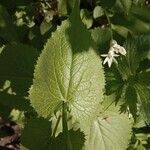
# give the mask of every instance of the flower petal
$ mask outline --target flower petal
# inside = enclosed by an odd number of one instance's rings
[[[112,46],[118,43],[114,40],[113,39],[110,43],[110,46]]]
[[[126,55],[126,51],[124,47],[120,46],[119,53],[125,56]]]
[[[109,56],[107,55],[109,54],[103,54],[100,56],[105,57]]]
[[[114,44],[113,47],[115,52],[118,53],[119,53],[120,45],[116,44]]]
[[[113,58],[109,58],[111,59],[108,59],[108,64],[109,68],[110,68],[112,64]]]
[[[109,59],[110,58],[106,57],[103,63],[103,64],[107,64],[106,63]]]
[[[114,54],[113,57],[118,57],[119,55],[118,54]]]

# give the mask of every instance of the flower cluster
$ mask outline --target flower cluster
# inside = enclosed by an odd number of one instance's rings
[[[126,54],[126,50],[124,49],[125,48],[117,44],[118,43],[114,40],[113,39],[110,43],[110,48],[108,52],[108,54],[103,54],[100,56],[105,57],[106,57],[103,63],[104,64],[108,63],[108,65],[110,68],[113,62],[117,63],[117,60],[114,58],[119,56],[119,54],[120,54],[125,56]]]

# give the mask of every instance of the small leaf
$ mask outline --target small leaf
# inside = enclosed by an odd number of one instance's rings
[[[93,15],[93,16],[95,19],[100,17],[104,15],[104,11],[102,7],[101,6],[97,6],[94,8]]]
[[[98,118],[94,122],[91,128],[89,142],[87,145],[87,150],[111,150],[124,150],[127,148],[131,134],[130,136],[131,130],[131,124],[126,114],[120,114],[119,111],[119,107],[114,105],[114,98],[116,97],[109,96],[104,100],[105,104],[106,110],[100,114]]]
[[[120,0],[121,3],[126,13],[128,14],[129,11],[132,5],[132,0]]]
[[[81,9],[80,13],[81,17],[81,18],[83,22],[87,27],[89,29],[91,26],[92,28],[93,20],[91,15],[90,17],[90,12],[89,11],[85,9]]]

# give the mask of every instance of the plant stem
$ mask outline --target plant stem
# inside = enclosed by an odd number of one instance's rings
[[[59,115],[59,116],[56,123],[52,137],[55,137],[56,132],[61,118],[61,115]]]
[[[62,119],[63,131],[64,137],[66,142],[67,150],[73,150],[72,145],[70,139],[69,132],[68,131],[67,118],[67,105],[64,101],[63,104],[62,115]]]
[[[111,39],[113,39],[112,26],[111,21],[108,15],[107,10],[104,10],[105,15],[107,19],[109,25],[111,29]]]

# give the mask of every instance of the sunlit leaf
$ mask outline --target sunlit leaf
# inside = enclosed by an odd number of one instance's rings
[[[104,15],[104,11],[102,7],[101,6],[96,6],[95,9],[94,7],[93,16],[95,19]]]
[[[91,37],[90,33],[82,23],[79,15],[79,11],[76,5],[75,9],[71,15],[70,19],[62,23],[62,24],[52,36],[48,41],[43,51],[38,60],[35,68],[34,79],[33,84],[30,90],[30,95],[31,103],[40,116],[47,118],[53,113],[56,109],[61,108],[63,102],[67,103],[75,120],[79,121],[83,126],[88,127],[96,116],[98,112],[100,102],[102,101],[103,96],[104,80],[104,76],[101,61],[94,47]]]
[[[123,150],[127,148],[131,134],[130,136],[131,130],[131,124],[126,114],[120,114],[118,106],[115,106],[114,102],[114,98],[113,96],[109,96],[104,100],[105,104],[104,112],[101,113],[97,119],[98,120],[95,120],[91,128],[90,137],[89,142],[87,146],[87,150],[100,150],[98,149],[106,150],[110,150],[108,149],[115,150]]]
[[[88,28],[90,28],[92,26],[93,22],[92,16],[91,16],[89,11],[85,9],[82,9],[80,12],[81,18],[83,22],[87,27]]]

